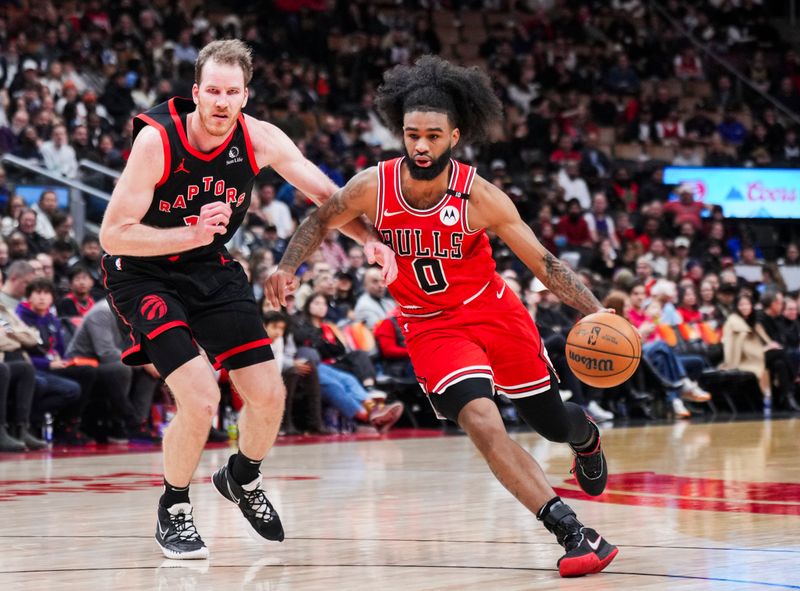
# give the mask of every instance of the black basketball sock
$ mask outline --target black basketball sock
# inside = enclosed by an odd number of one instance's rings
[[[599,437],[599,431],[596,426],[587,419],[586,420],[588,424],[592,427],[589,438],[583,442],[579,443],[571,443],[570,445],[575,451],[582,452],[592,451],[596,447]]]
[[[182,503],[190,503],[189,496],[189,486],[183,487],[176,487],[168,483],[166,479],[164,479],[164,483],[165,491],[160,499],[161,506],[168,508],[175,504]]]
[[[234,481],[241,485],[247,484],[258,478],[262,460],[254,460],[247,458],[240,450],[234,457],[231,468],[231,474]]]

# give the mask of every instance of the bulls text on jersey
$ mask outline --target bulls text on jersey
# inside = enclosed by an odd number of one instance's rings
[[[384,242],[399,256],[407,256],[462,260],[462,246],[464,235],[460,232],[454,232],[450,234],[449,244],[443,244],[442,231],[425,232],[421,229],[400,228],[396,229],[384,229],[380,230]]]

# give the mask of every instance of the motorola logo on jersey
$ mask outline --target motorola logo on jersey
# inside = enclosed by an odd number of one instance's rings
[[[457,208],[451,205],[445,206],[440,213],[440,220],[444,225],[448,226],[452,226],[458,223],[460,216],[459,212]]]
[[[143,298],[140,310],[141,315],[148,320],[151,320],[163,318],[167,311],[167,305],[161,297],[151,294]]]
[[[204,196],[207,194],[211,194],[216,197],[224,196],[226,203],[238,207],[244,202],[246,196],[244,192],[240,193],[236,187],[227,187],[224,179],[215,180],[213,176],[207,176],[202,178],[202,185],[192,184],[188,185],[186,191],[176,196],[172,202],[165,200],[159,200],[159,212],[169,213],[172,209],[187,209],[187,203],[193,200],[197,196]]]
[[[440,231],[430,231],[419,229],[407,229],[381,230],[383,241],[399,256],[411,256],[419,258],[462,259],[462,246],[464,235],[460,232],[454,232],[448,235]]]

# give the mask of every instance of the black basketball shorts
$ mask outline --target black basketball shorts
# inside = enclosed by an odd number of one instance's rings
[[[236,369],[273,359],[270,343],[262,323],[260,313],[243,269],[225,250],[185,260],[181,258],[153,261],[121,256],[105,255],[102,261],[107,298],[118,319],[129,346],[123,350],[122,361],[128,365],[155,364],[157,369],[171,364],[148,357],[145,340],[153,341],[166,332],[175,329],[186,329],[192,337],[180,341],[187,350],[175,351],[174,355],[188,360],[197,354],[194,342],[204,350],[215,368]]]

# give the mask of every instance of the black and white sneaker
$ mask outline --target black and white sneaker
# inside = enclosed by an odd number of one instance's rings
[[[597,440],[593,449],[586,451],[579,451],[572,448],[575,455],[571,471],[575,476],[578,483],[582,490],[587,494],[591,496],[599,496],[605,489],[608,477],[608,467],[602,450],[599,429],[594,423],[590,421],[593,428],[597,435]]]
[[[179,503],[166,508],[159,505],[157,527],[155,537],[165,557],[172,559],[208,559],[208,549],[200,537],[193,522],[192,507],[190,503]]]
[[[266,539],[280,542],[284,540],[284,531],[278,514],[267,498],[265,492],[261,487],[262,479],[260,473],[256,480],[244,485],[240,485],[234,481],[231,475],[231,468],[235,455],[230,458],[228,463],[217,471],[212,478],[213,483],[217,490],[227,499],[236,504],[255,531],[261,536]]]

